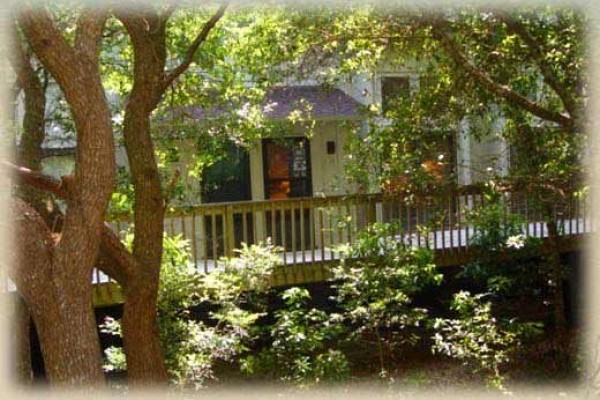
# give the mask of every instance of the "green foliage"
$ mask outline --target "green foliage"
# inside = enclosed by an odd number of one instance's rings
[[[286,306],[281,310],[275,313],[275,322],[270,328],[270,343],[268,348],[263,350],[257,355],[250,355],[243,360],[242,370],[249,374],[266,375],[271,375],[284,382],[291,382],[298,386],[309,386],[323,382],[338,382],[348,378],[349,374],[349,365],[344,354],[330,347],[345,331],[340,315],[334,314],[328,315],[324,311],[313,308],[308,309],[307,302],[311,299],[308,290],[296,287],[285,290],[281,296]]]
[[[247,345],[253,341],[256,334],[254,324],[262,314],[259,310],[263,305],[258,300],[264,301],[264,294],[268,292],[268,277],[279,259],[273,254],[277,249],[268,243],[248,246],[244,244],[237,258],[223,259],[221,267],[207,276],[200,274],[189,260],[190,249],[187,241],[182,240],[181,236],[171,237],[165,236],[163,243],[164,249],[158,300],[159,333],[166,362],[172,381],[181,386],[203,387],[209,380],[217,379],[212,368],[218,360],[231,361],[247,350]],[[113,347],[106,350],[105,370],[126,369],[122,349]],[[193,316],[193,307],[211,306],[210,323],[199,321]],[[103,332],[121,336],[119,322],[108,318],[101,327]],[[127,239],[131,242],[131,234]]]
[[[335,299],[344,312],[345,319],[353,326],[355,337],[375,342],[379,346],[381,369],[385,374],[384,347],[390,351],[404,344],[412,344],[419,338],[418,334],[409,328],[421,326],[427,317],[427,310],[412,305],[413,297],[423,289],[440,283],[443,275],[436,273],[436,267],[433,263],[433,253],[430,249],[408,247],[394,236],[395,228],[389,224],[375,224],[359,234],[355,244],[342,249],[342,263],[333,269],[333,286],[338,289]]]
[[[508,362],[517,349],[523,338],[540,332],[541,328],[540,324],[532,323],[520,323],[513,319],[504,321],[497,320],[492,314],[492,303],[482,301],[483,295],[472,295],[468,292],[463,291],[455,294],[451,307],[458,315],[458,319],[436,319],[433,326],[436,331],[434,337],[433,351],[462,361],[476,373],[483,373],[492,387],[501,389],[505,378],[500,367]]]
[[[435,35],[441,28],[431,25],[432,16],[415,9],[407,9],[403,15],[378,14],[376,8],[367,14],[378,22],[373,24],[387,41],[383,55],[376,66],[384,70],[402,69],[411,80],[410,94],[393,101],[385,112],[378,106],[372,107],[369,131],[352,139],[349,145],[351,159],[347,164],[347,175],[367,189],[381,187],[408,194],[456,181],[456,147],[461,132],[468,124],[470,136],[475,139],[504,138],[511,147],[510,181],[535,189],[547,202],[556,201],[556,192],[577,181],[582,171],[581,158],[582,143],[586,139],[581,118],[584,114],[587,82],[585,66],[588,62],[582,38],[586,28],[586,17],[573,8],[543,6],[514,8],[508,14],[469,6],[442,10],[436,17],[444,20],[447,35],[473,67],[498,85],[511,88],[518,94],[552,112],[567,114],[572,118],[576,127],[574,132],[551,121],[533,116],[529,110],[490,91],[454,60]],[[442,168],[442,178],[431,174],[422,164],[437,162]],[[520,35],[510,30],[504,18],[512,20],[521,26],[526,34]],[[481,172],[478,165],[462,163],[459,167],[473,169],[476,181]],[[530,37],[536,44],[526,43],[525,37]],[[374,48],[374,44],[362,44],[367,49]]]
[[[544,286],[544,263],[541,258],[541,240],[537,238],[524,236],[527,224],[521,217],[511,212],[509,203],[505,195],[489,187],[484,195],[485,204],[471,211],[468,217],[474,226],[474,233],[469,243],[475,253],[474,261],[464,266],[459,276],[468,279],[476,285],[483,285],[486,290],[499,296],[532,295],[541,296],[541,290]]]
[[[276,248],[269,243],[249,246],[243,244],[238,257],[222,260],[222,266],[209,274],[198,276],[196,290],[192,292],[195,300],[195,305],[211,304],[215,311],[210,311],[210,318],[214,322],[210,325],[187,318],[164,319],[165,332],[162,336],[165,343],[170,343],[166,348],[173,348],[173,364],[171,370],[175,381],[183,385],[193,385],[197,387],[204,385],[206,381],[215,378],[212,368],[216,360],[231,361],[245,351],[256,333],[254,327],[256,321],[262,314],[261,310],[263,306],[257,299],[259,294],[264,294],[269,290],[268,277],[279,260],[274,254]],[[174,339],[182,326],[184,335],[181,341]],[[192,304],[182,304],[187,310]]]

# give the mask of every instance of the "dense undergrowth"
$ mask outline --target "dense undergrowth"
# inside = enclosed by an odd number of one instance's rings
[[[160,333],[173,387],[195,389],[234,382],[257,382],[301,388],[329,385],[348,385],[368,381],[392,387],[396,385],[413,387],[455,385],[472,385],[504,390],[514,382],[576,380],[579,369],[575,336],[553,337],[547,310],[542,317],[519,310],[519,302],[539,303],[542,308],[547,305],[543,262],[538,240],[523,238],[520,220],[500,221],[504,205],[498,201],[476,211],[477,230],[471,244],[479,251],[476,261],[459,269],[459,275],[443,273],[434,265],[432,250],[410,248],[393,237],[397,227],[386,224],[375,224],[359,234],[354,244],[340,247],[341,262],[332,269],[332,282],[320,284],[328,295],[313,299],[308,286],[275,290],[268,285],[268,278],[278,263],[277,248],[268,243],[242,247],[235,258],[223,259],[219,269],[209,274],[199,274],[189,262],[187,243],[179,237],[166,237],[159,300]],[[125,358],[121,348],[109,347],[106,353],[106,371],[126,370]],[[119,320],[107,319],[101,327],[103,332],[119,336]],[[459,282],[468,282],[468,288],[449,293]],[[437,298],[425,298],[432,293],[438,293]]]

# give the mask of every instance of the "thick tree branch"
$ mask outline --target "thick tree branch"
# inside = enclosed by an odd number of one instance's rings
[[[136,261],[132,255],[121,242],[116,234],[111,228],[109,224],[105,222],[101,234],[101,254],[98,267],[104,272],[113,278],[122,286],[126,286],[136,272]],[[31,186],[54,194],[62,199],[68,198],[68,189],[65,188],[68,178],[64,178],[60,180],[36,171],[15,165],[6,161],[0,161],[0,167],[4,173],[14,176],[18,184]]]
[[[78,54],[84,54],[91,60],[96,61],[99,55],[99,48],[102,37],[102,33],[108,15],[106,11],[99,9],[95,9],[81,14],[78,20],[75,41],[75,48]]]
[[[496,13],[500,19],[508,28],[512,32],[518,36],[527,46],[530,55],[542,74],[546,83],[551,87],[561,100],[571,118],[576,118],[577,108],[575,100],[558,80],[550,65],[546,60],[542,51],[540,43],[537,40],[527,29],[522,23],[510,15],[505,11],[497,11]]]
[[[68,198],[68,192],[65,186],[66,180],[60,180],[36,171],[31,170],[27,168],[21,167],[6,161],[0,161],[0,166],[6,174],[14,176],[19,184],[31,186],[54,194],[63,199]]]
[[[494,94],[542,119],[557,123],[571,132],[574,128],[574,122],[572,118],[550,110],[532,101],[514,90],[507,85],[503,85],[492,79],[489,74],[473,65],[453,40],[450,35],[448,25],[446,21],[440,18],[435,18],[431,21],[432,27],[432,35],[443,47],[446,51],[447,55],[452,58],[455,63],[482,86],[487,90]]]
[[[187,50],[185,58],[178,66],[171,71],[166,73],[162,83],[163,89],[163,93],[168,87],[168,86],[184,72],[185,72],[192,62],[195,54],[200,45],[205,42],[209,34],[223,16],[228,5],[226,1],[205,24],[202,29]]]
[[[7,52],[9,61],[14,71],[15,71],[20,88],[25,88],[29,86],[35,86],[36,90],[42,89],[37,78],[36,73],[31,64],[29,59],[26,55],[20,42],[17,28],[13,25],[11,30],[12,38],[12,51]]]
[[[101,240],[100,253],[96,267],[114,279],[125,289],[129,283],[133,281],[134,276],[138,273],[137,262],[131,253],[120,240],[116,233],[112,229],[106,221],[101,233]]]
[[[34,7],[30,5],[23,8],[18,20],[20,26],[30,42],[31,46],[35,48],[36,54],[39,58],[44,60],[48,68],[53,74],[58,83],[63,85],[68,83],[70,76],[66,76],[61,66],[66,65],[78,65],[77,58],[73,49],[62,35],[52,18],[51,14],[43,7]]]

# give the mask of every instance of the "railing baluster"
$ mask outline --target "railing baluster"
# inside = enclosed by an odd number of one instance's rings
[[[463,243],[462,237],[463,235],[463,227],[462,223],[461,208],[460,199],[459,197],[456,207],[457,207],[456,211],[457,221],[458,243],[457,251],[460,253],[464,248]]]
[[[248,215],[247,211],[243,210],[242,210],[240,216],[241,214],[242,222],[242,234],[243,236],[242,240],[247,244],[249,244],[248,237],[248,228],[247,219]]]
[[[453,210],[452,203],[454,199],[450,196],[448,196],[448,213],[449,219],[448,223],[449,227],[449,231],[450,239],[449,237],[450,247],[449,245],[450,250],[454,250],[454,236],[453,232],[454,228],[453,215]]]
[[[346,199],[344,204],[345,206],[345,221],[346,243],[352,243],[353,237],[353,232],[354,218],[353,213],[354,207],[354,199]]]
[[[421,247],[421,243],[420,224],[420,217],[419,219],[420,214],[420,210],[421,206],[420,201],[417,201],[415,205],[415,220],[416,240],[416,248]]]
[[[321,261],[325,261],[325,233],[324,222],[323,211],[323,207],[319,207],[318,209],[319,221],[320,237],[321,257]]]
[[[580,230],[581,210],[580,204],[580,200],[578,199],[577,198],[575,202],[576,226],[576,233],[577,235],[581,233]]]
[[[315,261],[315,249],[316,245],[315,240],[315,228],[314,213],[315,209],[313,200],[310,200],[311,208],[310,206],[309,213],[309,228],[311,252],[311,261],[314,265]]]
[[[280,221],[281,237],[282,247],[284,248],[283,252],[284,258],[284,265],[287,265],[287,249],[285,225],[285,210],[283,206],[280,209]]]
[[[193,210],[191,215],[192,243],[191,242],[194,261],[194,266],[196,270],[198,267],[198,251],[197,244],[198,236],[197,238],[196,219],[196,214],[195,210]]]
[[[306,264],[305,232],[305,225],[304,208],[304,204],[303,200],[300,200],[300,211],[299,209],[300,217],[300,242],[301,252],[302,264]]]
[[[296,257],[296,239],[297,241],[296,232],[296,222],[295,224],[296,216],[294,204],[295,203],[291,203],[290,211],[291,221],[291,240],[292,256],[293,266],[296,266],[297,262]]]
[[[229,205],[223,208],[224,214],[223,213],[224,229],[224,237],[225,255],[228,257],[234,257],[235,241],[234,214],[233,205]]]
[[[331,254],[332,259],[336,259],[336,252],[332,250],[335,248],[335,232],[333,228],[333,222],[334,216],[333,209],[331,203],[331,198],[327,198],[327,205],[329,216],[328,221],[329,239],[329,247],[332,249]]]
[[[405,205],[407,221],[406,219],[406,234],[404,238],[403,237],[403,241],[405,244],[408,240],[408,244],[412,247],[412,239],[411,220],[410,207],[409,203],[406,203]]]
[[[530,231],[530,227],[531,223],[529,213],[529,201],[527,197],[526,196],[524,200],[525,208],[525,214],[526,228],[525,235],[526,237],[530,237],[531,236]]]
[[[271,219],[270,223],[271,227],[271,232],[272,244],[275,245],[279,245],[281,244],[277,242],[278,236],[276,232],[276,216],[275,203],[271,201],[271,207],[270,211]],[[284,248],[284,246],[283,245],[280,247]],[[285,251],[284,249],[282,250]]]
[[[216,216],[214,211],[212,211],[211,214],[211,225],[212,233],[211,237],[212,245],[212,250],[213,268],[216,267],[216,262],[218,258],[217,251],[217,239],[216,220]]]

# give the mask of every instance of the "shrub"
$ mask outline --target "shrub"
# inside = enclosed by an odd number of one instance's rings
[[[461,361],[476,373],[483,373],[491,387],[503,388],[504,376],[501,371],[501,366],[509,361],[511,355],[517,350],[522,338],[539,332],[541,324],[531,323],[520,323],[513,319],[502,321],[497,320],[492,314],[492,303],[482,301],[483,295],[472,295],[468,292],[462,291],[455,295],[451,307],[458,315],[458,319],[436,319],[434,323],[435,331],[433,349],[434,353],[441,353]]]
[[[419,337],[417,333],[407,328],[421,326],[427,317],[427,310],[413,306],[413,298],[418,292],[431,285],[438,285],[443,277],[436,272],[436,267],[433,262],[433,252],[425,248],[410,248],[394,237],[395,227],[389,224],[375,224],[358,234],[356,243],[343,247],[341,263],[333,269],[333,280],[337,293],[335,299],[343,311],[345,319],[353,328],[353,338],[376,342],[378,348],[381,374],[386,376],[385,357],[386,350],[389,354],[403,344],[413,344]]]
[[[475,231],[470,241],[470,245],[474,252],[474,261],[466,265],[459,276],[469,279],[472,283],[485,286],[485,291],[501,296],[522,295],[540,295],[540,291],[544,284],[543,266],[541,262],[541,239],[530,237],[525,237],[526,222],[519,216],[511,213],[507,199],[501,194],[490,189],[485,192],[486,204],[472,211],[469,215],[469,220],[473,223]]]
[[[284,382],[291,382],[298,386],[309,386],[322,382],[339,382],[349,377],[349,365],[343,353],[330,347],[345,331],[338,314],[327,315],[324,311],[313,308],[308,309],[307,303],[311,299],[308,290],[294,287],[283,292],[282,297],[286,306],[281,310],[275,313],[275,323],[269,327],[271,340],[268,348],[261,351],[257,356],[251,355],[243,359],[242,368],[247,374],[272,376]]]
[[[219,268],[209,274],[200,274],[189,260],[189,244],[179,236],[173,237],[164,236],[164,249],[158,300],[159,331],[166,362],[172,381],[182,386],[202,387],[209,379],[215,379],[213,367],[217,360],[229,361],[244,352],[254,336],[253,325],[262,313],[255,310],[247,310],[247,304],[251,298],[268,291],[268,277],[279,259],[273,254],[276,250],[270,243],[248,246],[243,244],[236,258],[222,259]],[[106,350],[105,370],[126,369],[122,349],[112,347]],[[210,312],[211,324],[195,320],[189,309],[200,305],[212,305],[214,311]],[[109,318],[101,325],[102,331],[117,335],[121,335],[118,321]]]

